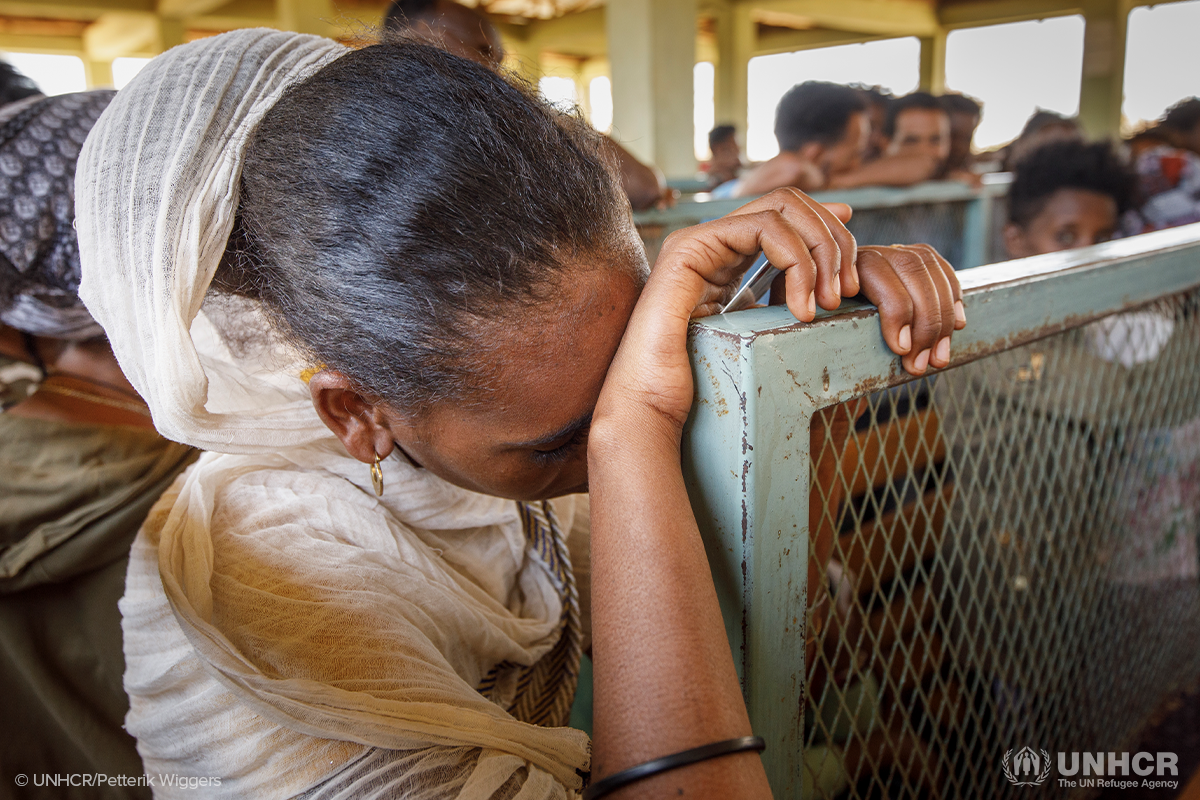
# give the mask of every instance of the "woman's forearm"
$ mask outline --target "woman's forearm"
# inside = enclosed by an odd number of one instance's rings
[[[593,748],[593,778],[600,778],[651,759],[751,733],[705,553],[683,483],[677,434],[644,419],[621,424],[595,423],[588,442],[592,524],[593,655],[595,664],[595,736]],[[719,790],[739,799],[771,796],[757,753],[740,753],[682,768],[633,784],[614,797],[674,796],[680,788],[686,796],[714,796]]]

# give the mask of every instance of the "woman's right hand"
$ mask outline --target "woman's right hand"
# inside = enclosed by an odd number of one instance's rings
[[[725,217],[676,232],[668,237],[633,313],[608,374],[593,417],[593,435],[610,422],[633,426],[643,434],[659,431],[677,444],[693,400],[692,373],[686,350],[687,330],[690,319],[716,313],[734,294],[744,273],[761,252],[784,273],[785,302],[798,320],[813,320],[817,306],[833,310],[844,298],[862,293],[879,308],[884,339],[912,375],[949,364],[949,338],[965,324],[959,284],[951,266],[927,245],[859,248],[843,223],[851,214],[845,205],[823,206],[795,189],[784,188],[759,198]]]

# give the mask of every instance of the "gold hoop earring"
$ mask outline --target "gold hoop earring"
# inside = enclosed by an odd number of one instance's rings
[[[370,467],[370,472],[373,486],[376,496],[382,496],[384,485],[383,480],[383,476],[380,464],[380,458],[376,452],[374,462]]]

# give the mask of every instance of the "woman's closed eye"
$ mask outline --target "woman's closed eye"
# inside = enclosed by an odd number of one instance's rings
[[[539,466],[549,466],[566,462],[572,458],[587,441],[588,427],[577,430],[572,437],[564,443],[551,449],[534,449],[530,451],[532,460]]]

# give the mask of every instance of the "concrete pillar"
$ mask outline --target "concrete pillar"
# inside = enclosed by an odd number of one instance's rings
[[[692,177],[696,168],[693,147],[693,75],[696,39],[696,0],[609,0],[606,11],[607,46],[612,75],[614,110],[614,137],[641,161],[657,166],[669,177]]]
[[[757,47],[757,24],[752,15],[752,9],[748,4],[740,3],[733,7],[731,32],[732,56],[729,73],[731,105],[729,117],[723,118],[718,111],[717,122],[730,122],[736,126],[744,146],[748,132],[748,65]]]
[[[708,8],[715,26],[716,56],[714,60],[714,90],[715,120],[718,125],[732,122],[735,118],[734,97],[733,11],[730,3],[723,0]]]
[[[112,88],[114,84],[112,70],[112,61],[98,60],[90,58],[85,54],[83,61],[85,69],[85,75],[88,89]]]
[[[947,33],[943,30],[939,30],[935,35],[928,37],[920,37],[920,79],[919,88],[923,91],[938,95],[945,93],[945,70]]]
[[[1120,129],[1128,13],[1132,6],[1131,0],[1087,0],[1084,5],[1085,33],[1081,86],[1079,119],[1086,133],[1095,138],[1120,136]]]

